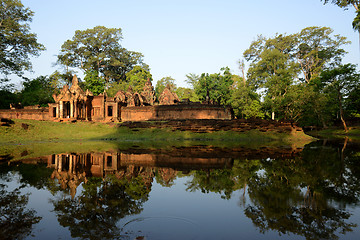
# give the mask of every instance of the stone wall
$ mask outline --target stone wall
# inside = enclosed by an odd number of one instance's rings
[[[17,119],[22,119],[41,120],[53,120],[52,116],[49,112],[49,108],[42,108],[40,109],[4,109],[0,110],[0,118]]]
[[[228,120],[232,119],[232,116],[230,108],[225,108],[221,106],[212,105],[190,104],[181,104],[177,105],[159,105],[155,106],[133,107],[125,107],[121,109],[121,121],[135,121],[158,120],[170,120],[193,119],[213,119]]]
[[[253,119],[246,120],[244,119],[222,120],[210,119],[190,119],[188,120],[170,120],[166,121],[144,122],[139,121],[135,122],[124,122],[119,125],[120,127],[123,126],[130,128],[169,128],[175,131],[190,131],[198,133],[214,132],[219,131],[229,131],[244,132],[252,130],[258,130],[262,132],[272,131],[276,131],[280,133],[290,133],[303,130],[299,127],[297,125],[290,122],[280,122],[271,120]]]

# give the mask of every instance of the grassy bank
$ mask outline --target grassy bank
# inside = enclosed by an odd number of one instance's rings
[[[42,156],[53,154],[71,152],[89,152],[94,151],[101,152],[119,149],[137,148],[146,149],[153,148],[158,149],[187,146],[202,145],[208,145],[225,148],[229,148],[242,146],[250,148],[289,146],[294,147],[302,147],[314,139],[301,132],[296,132],[292,134],[280,133],[275,131],[261,132],[257,130],[253,130],[241,133],[230,131],[221,131],[210,133],[195,133],[187,131],[173,131],[170,129],[151,129],[147,128],[139,129],[132,129],[125,127],[119,127],[115,124],[83,122],[71,123],[28,120],[15,120],[15,123],[8,127],[0,127],[0,159],[6,159],[8,155],[13,159],[36,158]],[[24,123],[29,127],[24,129]]]
[[[262,142],[277,141],[287,143],[310,141],[312,138],[301,132],[296,132],[292,134],[284,133],[279,133],[275,131],[261,132],[257,130],[253,130],[241,133],[230,131],[221,131],[210,133],[195,133],[187,131],[173,131],[170,129],[130,129],[126,127],[119,127],[115,124],[96,123],[88,122],[78,122],[74,123],[64,122],[37,121],[33,120],[15,120],[15,124],[13,124],[9,127],[0,127],[0,144],[25,144],[31,142],[48,142],[71,141],[98,140],[133,141],[164,141],[168,142],[179,141],[221,141],[239,142],[243,141]],[[28,125],[28,129],[23,128],[24,123]]]
[[[320,130],[307,132],[309,133],[308,134],[317,138],[328,139],[342,139],[347,137],[348,138],[354,141],[360,141],[360,126],[352,126],[354,127],[349,127],[349,128],[348,132],[345,132],[343,128],[338,127],[334,127]]]

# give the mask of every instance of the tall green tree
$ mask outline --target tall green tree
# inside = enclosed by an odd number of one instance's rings
[[[157,99],[168,85],[170,89],[170,91],[175,92],[177,88],[177,87],[175,83],[175,79],[170,76],[166,76],[168,77],[164,77],[157,81],[155,88],[155,92]]]
[[[234,113],[237,118],[243,118],[247,119],[252,118],[264,118],[265,115],[261,108],[262,108],[260,101],[260,96],[248,86],[246,82],[243,78],[236,75],[233,75],[234,82],[232,88],[233,88],[231,97],[230,102],[233,109]]]
[[[229,68],[227,67],[221,69],[220,73],[209,74],[204,72],[199,79],[198,83],[196,85],[195,92],[198,96],[200,101],[222,105],[226,105],[230,104],[231,92],[232,91],[231,87],[233,83],[233,79]]]
[[[49,77],[50,78],[52,87],[56,89],[61,89],[64,85],[68,84],[69,86],[71,83],[73,78],[74,72],[70,71],[62,73],[56,70],[56,71],[52,73]]]
[[[85,76],[84,79],[85,80],[84,85],[85,88],[88,89],[96,96],[104,92],[105,86],[105,81],[102,76],[101,78],[96,70],[90,70],[88,71],[87,71]]]
[[[301,121],[305,120],[304,115],[314,117],[325,126],[328,120],[328,114],[330,109],[324,107],[322,103],[328,102],[326,94],[321,92],[321,88],[317,87],[317,80],[321,72],[326,68],[334,64],[339,64],[346,51],[342,47],[349,43],[345,37],[333,34],[333,30],[326,27],[309,27],[303,29],[298,33],[290,35],[277,34],[274,38],[266,38],[260,35],[257,40],[252,42],[249,49],[244,52],[245,59],[250,62],[247,78],[248,84],[255,90],[262,91],[262,96],[264,100],[264,108],[271,112],[273,120],[276,111],[278,119],[284,118],[296,121]]]
[[[299,33],[295,34],[296,42],[296,46],[293,53],[292,53],[300,66],[301,72],[301,76],[307,84],[311,82],[320,75],[321,71],[325,68],[329,66],[330,64],[339,63],[346,52],[341,46],[351,43],[348,41],[346,41],[346,37],[334,34],[332,29],[327,27],[321,27],[313,26],[302,29]]]
[[[32,20],[34,13],[29,8],[25,8],[20,0],[1,0],[0,3],[0,74],[13,74],[22,75],[24,70],[31,70],[32,66],[30,60],[30,56],[38,56],[42,50],[46,48],[41,44],[37,42],[37,36],[35,33],[31,33],[29,24]]]
[[[192,73],[190,73],[186,75],[186,79],[185,82],[190,85],[191,88],[194,89],[195,89],[199,81],[200,77],[199,75]]]
[[[339,115],[345,131],[346,133],[348,130],[344,116],[344,111],[343,104],[344,106],[344,101],[347,97],[349,93],[359,85],[360,75],[356,70],[356,66],[352,64],[347,64],[343,65],[339,65],[333,68],[325,70],[321,73],[320,80],[325,86],[325,91],[334,92],[338,106]]]
[[[82,30],[77,30],[71,40],[67,40],[61,47],[57,63],[67,67],[79,68],[85,72],[87,71],[94,70],[103,75],[105,80],[108,82],[113,81],[124,81],[126,77],[126,73],[132,69],[135,65],[143,63],[143,55],[140,53],[130,51],[122,47],[120,43],[122,36],[122,32],[121,28],[107,28],[103,26],[97,26],[93,28],[81,31]]]
[[[193,89],[192,88],[178,87],[177,87],[175,92],[181,101],[182,100],[187,99],[192,102],[198,102],[199,100],[196,95]]]
[[[54,102],[52,95],[54,92],[54,88],[53,88],[51,83],[51,79],[46,76],[40,76],[36,78],[31,80],[32,79],[25,79],[22,84],[23,84],[23,88],[21,92],[19,93],[21,102],[23,106],[27,106],[38,105],[44,107],[48,106],[48,103]]]
[[[136,66],[132,69],[132,70],[126,73],[126,82],[127,82],[129,86],[131,86],[134,92],[142,93],[140,92],[142,92],[146,82],[147,82],[147,79],[151,79],[149,80],[152,81],[152,75],[150,72],[148,67]]]
[[[296,39],[294,35],[282,35],[277,34],[274,38],[266,38],[260,35],[257,40],[253,41],[248,49],[244,53],[244,58],[248,61],[250,61],[250,65],[247,78],[248,84],[255,89],[265,89],[265,98],[269,101],[272,114],[272,119],[274,119],[276,111],[279,111],[279,104],[287,93],[288,89],[294,82],[294,80],[298,74],[299,70],[298,65],[291,54],[293,51],[296,44]]]
[[[10,83],[9,84],[10,80],[5,78],[6,79],[0,79],[0,109],[9,109],[11,103],[17,103],[18,101],[18,96],[15,92],[14,94],[14,84]]]

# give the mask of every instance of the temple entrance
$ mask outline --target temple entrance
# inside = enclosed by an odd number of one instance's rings
[[[77,102],[76,105],[76,117],[79,119],[85,119],[86,117],[85,109],[85,105],[83,101],[79,102]]]
[[[63,117],[66,118],[70,118],[70,102],[68,101],[64,101],[63,104]]]
[[[57,107],[53,107],[52,110],[53,108],[52,115],[54,117],[56,117],[57,113],[56,115],[57,111]]]
[[[136,93],[134,96],[134,102],[135,106],[141,106],[141,103],[138,95]]]
[[[113,107],[112,106],[108,106],[107,112],[108,114],[107,115],[108,117],[112,117],[113,115]]]

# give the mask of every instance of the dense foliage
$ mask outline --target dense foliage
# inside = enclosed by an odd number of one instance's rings
[[[46,49],[42,44],[38,43],[36,34],[30,32],[29,22],[31,22],[34,14],[30,9],[24,7],[20,0],[1,0],[0,3],[0,74],[13,74],[22,75],[24,70],[31,70],[31,65],[30,56],[38,56],[41,51]]]
[[[67,40],[61,47],[60,53],[58,56],[58,63],[68,69],[69,67],[80,69],[85,72],[94,71],[98,72],[106,82],[122,82],[127,80],[127,73],[131,71],[136,65],[143,65],[143,56],[141,53],[130,51],[120,45],[120,41],[122,38],[122,30],[119,28],[107,28],[103,26],[97,26],[93,28],[85,30],[77,30],[71,40]]]

